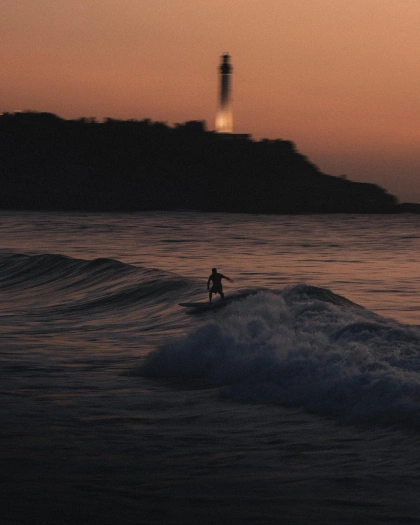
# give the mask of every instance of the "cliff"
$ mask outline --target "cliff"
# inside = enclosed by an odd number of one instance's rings
[[[293,143],[283,140],[254,141],[246,137],[229,137],[206,131],[203,121],[194,121],[170,127],[165,124],[148,120],[138,121],[118,121],[111,118],[100,124],[91,119],[65,120],[48,113],[26,112],[0,115],[0,209],[115,211],[167,210],[182,208],[209,211],[286,214],[303,213],[391,213],[399,211],[396,198],[377,185],[353,182],[346,179],[324,174],[304,156],[297,152]]]

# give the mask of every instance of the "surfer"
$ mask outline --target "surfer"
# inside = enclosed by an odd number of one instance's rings
[[[226,276],[220,273],[218,273],[216,268],[212,268],[212,274],[209,276],[207,284],[207,290],[209,290],[209,300],[211,304],[212,299],[212,295],[218,293],[224,301],[225,300],[223,290],[221,279],[225,279],[233,283],[233,280]],[[211,282],[213,283],[211,289],[210,286]]]

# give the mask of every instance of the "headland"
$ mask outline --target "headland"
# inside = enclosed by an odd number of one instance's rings
[[[67,210],[131,212],[135,211],[189,209],[214,212],[282,214],[323,213],[381,213],[420,212],[419,204],[399,204],[397,198],[378,185],[356,182],[323,173],[288,140],[252,140],[248,135],[226,136],[207,130],[203,121],[191,121],[171,127],[162,122],[107,119],[100,123],[92,119],[66,120],[49,113],[24,112],[0,115],[0,174],[1,180],[0,209],[31,210]]]

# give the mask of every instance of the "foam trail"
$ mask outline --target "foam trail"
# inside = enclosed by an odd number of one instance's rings
[[[180,340],[173,341],[149,355],[142,369],[142,373],[154,377],[171,377],[183,382],[198,382],[205,387],[218,387],[223,396],[240,401],[279,403],[286,406],[300,406],[310,411],[335,417],[348,422],[362,422],[401,423],[420,428],[420,330],[415,327],[402,325],[380,317],[327,290],[300,285],[285,290],[280,294],[261,292],[227,308],[223,316],[197,328]]]

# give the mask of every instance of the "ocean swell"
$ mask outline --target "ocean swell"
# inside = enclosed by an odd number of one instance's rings
[[[32,312],[48,313],[53,316],[58,314],[108,311],[115,314],[119,309],[135,309],[142,305],[156,306],[163,297],[172,301],[175,294],[181,290],[187,290],[192,286],[190,281],[176,274],[153,269],[125,264],[117,260],[102,258],[91,260],[78,259],[56,254],[29,255],[23,254],[1,254],[0,259],[0,284],[4,298],[8,303],[17,302],[22,307]]]
[[[278,403],[284,406],[302,407],[311,412],[335,417],[344,422],[363,423],[403,424],[420,428],[420,330],[415,327],[402,325],[374,314],[327,290],[298,284],[277,293],[264,291],[228,306],[211,321],[194,329],[184,337],[170,342],[150,354],[142,366],[141,373],[152,377],[175,379],[182,384],[197,383],[204,387],[218,388],[223,397],[243,402]]]

